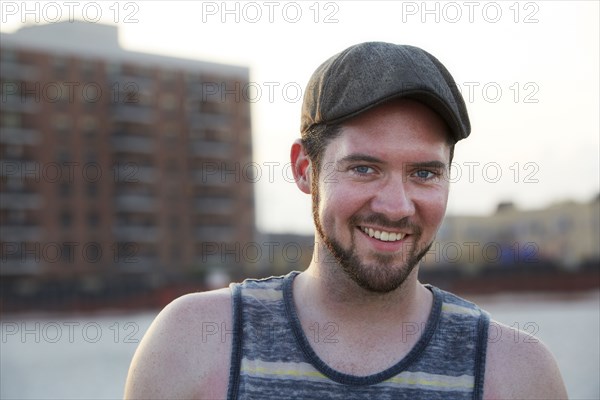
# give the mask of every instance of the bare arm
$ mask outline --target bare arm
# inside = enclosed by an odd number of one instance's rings
[[[568,399],[563,380],[554,357],[540,340],[523,332],[514,329],[497,322],[492,322],[489,333],[488,348],[486,360],[486,371],[484,387],[484,399],[504,399],[508,400],[513,399]]]
[[[216,291],[185,295],[170,303],[156,318],[140,343],[131,363],[125,389],[125,399],[172,399],[209,398],[213,399],[226,397],[231,346],[231,335],[222,335],[221,329],[231,330],[231,296],[229,288]]]

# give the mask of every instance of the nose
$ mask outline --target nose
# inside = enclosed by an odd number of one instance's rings
[[[415,211],[415,205],[412,198],[409,187],[410,183],[405,181],[402,177],[389,177],[382,185],[374,196],[371,202],[371,207],[373,212],[380,213],[384,215],[391,220],[396,221],[414,215]]]

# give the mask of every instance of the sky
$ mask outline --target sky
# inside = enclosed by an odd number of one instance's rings
[[[299,135],[301,96],[311,74],[325,59],[356,43],[367,41],[382,41],[419,46],[436,56],[450,70],[465,98],[472,125],[471,136],[456,145],[448,210],[449,215],[485,215],[493,212],[500,201],[513,201],[520,209],[539,209],[564,200],[588,201],[600,192],[600,132],[599,1],[427,1],[249,1],[208,1],[38,2],[0,1],[1,32],[12,32],[25,25],[50,23],[71,18],[118,25],[121,45],[128,50],[245,66],[250,69],[253,142],[256,179],[257,226],[260,231],[310,234],[313,230],[309,196],[300,192],[292,181],[288,166],[290,145]]]

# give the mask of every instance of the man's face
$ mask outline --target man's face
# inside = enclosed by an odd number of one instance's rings
[[[429,249],[445,213],[449,188],[447,176],[449,165],[449,146],[447,142],[447,129],[444,123],[432,110],[415,101],[398,100],[383,104],[344,123],[340,134],[329,143],[324,152],[318,177],[313,176],[313,213],[318,234],[345,272],[361,287],[370,291],[385,293],[398,288]]]

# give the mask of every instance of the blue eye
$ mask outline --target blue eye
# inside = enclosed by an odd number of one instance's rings
[[[420,170],[416,172],[416,176],[421,179],[427,180],[428,179],[433,178],[434,174],[430,171],[424,170]]]
[[[358,166],[354,168],[355,171],[360,174],[367,174],[373,169],[367,166]]]

